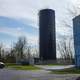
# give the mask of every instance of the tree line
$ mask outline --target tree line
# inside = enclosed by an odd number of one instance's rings
[[[19,62],[23,60],[29,60],[29,59],[37,56],[38,58],[38,52],[36,48],[35,47],[34,53],[32,50],[31,46],[28,44],[28,42],[25,37],[21,36],[22,37],[19,37],[16,43],[13,43],[13,45],[9,50],[5,50],[1,42],[0,47],[0,61],[7,63],[15,63]],[[32,51],[33,53],[32,55]]]

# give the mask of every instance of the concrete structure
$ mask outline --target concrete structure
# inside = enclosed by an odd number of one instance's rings
[[[67,66],[64,65],[59,65],[61,66],[57,65],[59,66],[54,65],[56,66],[52,65],[54,66],[44,65],[34,65],[37,67],[47,70],[62,70],[66,69],[73,68],[76,66],[74,65],[65,65]]]
[[[74,42],[75,54],[75,61],[76,67],[80,67],[80,15],[76,17],[73,19],[73,30],[74,38]]]
[[[44,10],[40,10],[39,16],[39,20],[40,32],[40,59],[44,61],[45,60],[56,60],[56,43],[55,30],[55,12],[51,9],[42,9]]]

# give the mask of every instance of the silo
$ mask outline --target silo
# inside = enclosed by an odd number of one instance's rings
[[[51,9],[42,9],[41,11],[40,9],[39,16],[39,37],[40,45],[39,43],[40,47],[39,45],[40,55],[40,59],[43,60],[56,60],[56,42],[55,29],[55,11]]]
[[[75,61],[76,67],[80,67],[80,15],[78,16],[76,16],[73,20],[73,30],[74,42],[75,55]]]

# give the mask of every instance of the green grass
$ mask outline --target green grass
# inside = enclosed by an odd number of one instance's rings
[[[51,73],[56,74],[80,74],[80,69],[74,68],[68,68],[70,69],[58,70],[51,71]]]
[[[6,68],[9,68],[17,70],[40,70],[40,68],[36,67],[33,65],[25,65],[25,66],[13,64],[6,64]]]
[[[15,64],[17,63],[5,63],[6,67],[13,66],[17,65]]]

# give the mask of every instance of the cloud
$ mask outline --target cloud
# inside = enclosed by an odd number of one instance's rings
[[[32,26],[30,27],[34,27],[38,29],[39,29],[38,22],[39,24],[39,16],[38,14],[40,9],[49,8],[53,9],[54,11],[55,9],[56,23],[56,31],[58,36],[57,36],[59,39],[59,36],[63,35],[62,36],[69,34],[68,35],[73,33],[69,32],[72,31],[64,26],[65,27],[59,27],[62,26],[61,22],[59,21],[64,20],[66,20],[66,15],[65,17],[66,13],[66,7],[67,7],[73,3],[69,0],[34,0],[36,1],[32,0],[0,0],[0,16],[2,16],[15,19],[20,20],[25,24],[27,24],[27,20],[29,21],[28,24]],[[5,28],[7,27],[3,28],[1,25],[0,32],[3,33],[16,37],[24,35],[24,36],[28,37],[29,41],[29,43],[34,44],[34,45],[38,43],[38,36],[34,36],[33,34],[25,32],[21,27],[16,28],[12,27],[14,28]]]
[[[5,16],[14,18],[18,18],[22,19],[20,18],[27,19],[28,19],[32,21],[32,25],[37,25],[36,27],[38,27],[38,15],[40,9],[49,8],[54,9],[56,12],[56,20],[61,19],[61,16],[62,18],[65,13],[65,7],[69,5],[68,2],[71,2],[68,0],[63,0],[65,1],[62,0],[62,3],[60,0],[36,0],[35,2],[32,0],[0,0],[0,14],[1,16]],[[61,2],[61,4],[59,3]]]
[[[15,37],[19,36],[23,35],[22,34],[18,28],[11,28],[1,27],[0,30],[1,33],[4,33]]]
[[[9,28],[3,27],[5,28],[1,27],[0,29],[0,33],[4,33],[17,38],[21,36],[25,36],[29,43],[29,44],[36,45],[38,44],[38,37],[26,32],[22,31],[22,29],[18,27],[19,28]]]

